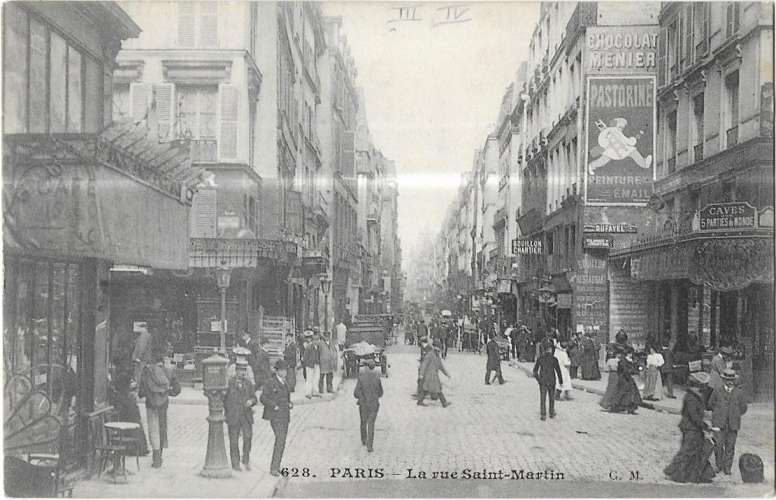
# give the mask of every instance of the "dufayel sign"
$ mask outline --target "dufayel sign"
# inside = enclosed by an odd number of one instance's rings
[[[702,231],[725,230],[753,229],[757,227],[757,211],[753,206],[746,202],[731,202],[723,203],[709,204],[699,211],[699,229]]]

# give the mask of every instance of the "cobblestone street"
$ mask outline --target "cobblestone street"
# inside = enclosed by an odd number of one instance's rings
[[[454,378],[444,380],[446,396],[454,405],[443,409],[438,401],[428,401],[428,407],[418,407],[409,395],[414,391],[418,355],[415,346],[399,346],[391,348],[389,377],[382,380],[385,392],[376,424],[375,453],[370,453],[360,444],[358,410],[352,395],[354,380],[345,380],[336,399],[294,407],[283,465],[295,476],[279,482],[268,474],[273,438],[269,425],[257,415],[252,450],[253,471],[238,473],[228,480],[209,480],[197,476],[204,462],[207,427],[205,405],[179,404],[170,405],[170,449],[165,452],[165,464],[161,470],[150,469],[150,458],[142,458],[140,473],[129,460],[130,484],[112,485],[104,479],[81,482],[74,492],[76,496],[246,497],[272,495],[277,486],[281,496],[427,496],[636,495],[720,496],[761,494],[774,485],[752,487],[742,483],[736,466],[733,477],[719,476],[711,486],[679,485],[665,480],[661,471],[679,447],[678,415],[641,409],[636,416],[605,413],[599,409],[597,395],[575,390],[574,400],[557,402],[557,418],[543,422],[539,418],[536,383],[521,371],[502,362],[506,385],[483,385],[484,355],[450,352],[445,364]],[[430,481],[433,472],[462,472],[466,469],[509,474],[513,471],[563,473],[564,481]],[[773,477],[772,451],[764,443],[773,443],[772,425],[752,424],[745,418],[736,453],[755,452],[766,458],[766,477]],[[409,468],[415,477],[424,471],[429,479],[407,480]],[[381,469],[385,478],[375,478],[377,469]],[[336,479],[332,477],[332,469],[339,469]]]

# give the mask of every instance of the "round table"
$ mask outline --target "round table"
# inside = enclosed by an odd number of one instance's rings
[[[126,434],[132,433],[133,434],[140,430],[140,424],[133,422],[113,421],[115,422],[106,422],[104,426],[107,432],[109,444],[119,444],[124,445],[122,438]],[[115,482],[119,474],[123,474],[126,480],[127,474],[125,463],[125,454],[123,449],[121,453],[114,453],[113,476]],[[136,454],[140,451],[136,449]]]

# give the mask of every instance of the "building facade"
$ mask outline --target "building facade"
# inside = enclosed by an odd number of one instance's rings
[[[688,4],[670,2],[661,6],[658,79],[658,124],[655,197],[650,210],[655,214],[653,224],[637,242],[612,252],[609,259],[613,264],[609,286],[623,288],[622,294],[647,304],[633,319],[647,325],[646,337],[650,340],[675,343],[678,352],[713,351],[722,346],[733,346],[746,388],[755,399],[773,399],[773,177],[773,75],[769,69],[773,63],[773,5],[752,2]]]

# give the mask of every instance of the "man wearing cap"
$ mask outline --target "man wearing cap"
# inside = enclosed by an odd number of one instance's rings
[[[246,374],[246,379],[256,387],[256,381],[253,369],[250,362],[252,356],[250,351],[246,348],[241,346],[233,348],[232,352],[235,357],[235,362],[229,364],[227,368],[227,377],[233,377],[236,373],[236,365],[241,361],[245,361],[247,365]]]
[[[319,361],[320,373],[318,381],[318,389],[321,394],[324,392],[324,383],[326,392],[330,393],[334,393],[333,384],[333,374],[337,367],[338,355],[336,348],[332,342],[330,332],[324,332],[324,336],[319,345]]]
[[[734,369],[726,369],[722,370],[721,377],[724,387],[714,390],[709,400],[709,405],[712,409],[712,425],[715,430],[715,455],[717,468],[725,474],[730,475],[734,457],[736,440],[741,421],[741,417],[747,410],[746,398],[742,390],[736,386],[737,375]]]
[[[720,348],[717,354],[713,357],[711,361],[710,380],[708,385],[712,392],[718,389],[723,388],[724,384],[721,376],[723,372],[727,367],[727,359],[731,356],[733,352],[732,348],[728,346],[725,346]]]
[[[264,407],[262,418],[270,422],[275,438],[270,470],[271,475],[280,476],[280,467],[285,445],[290,419],[290,411],[293,406],[290,400],[290,392],[285,380],[287,372],[287,366],[283,360],[278,360],[275,364],[273,376],[263,385],[260,401]]]
[[[231,462],[233,470],[240,471],[240,458],[239,439],[242,434],[243,443],[242,463],[246,470],[250,470],[250,454],[252,438],[252,429],[254,421],[253,408],[257,403],[254,384],[250,382],[247,376],[250,369],[247,359],[243,357],[238,357],[235,364],[235,373],[229,379],[224,405],[225,409],[225,418],[228,429]]]
[[[368,452],[373,452],[374,432],[374,428],[375,422],[379,408],[379,399],[383,394],[383,390],[379,373],[375,368],[375,362],[372,358],[367,361],[367,368],[362,370],[359,374],[358,378],[354,391],[354,396],[359,407],[361,440],[362,444],[366,446]]]

